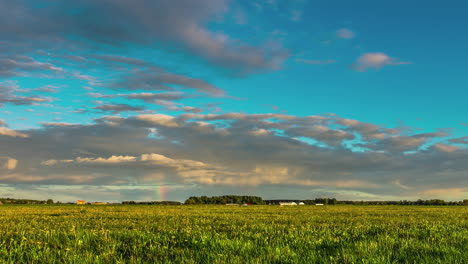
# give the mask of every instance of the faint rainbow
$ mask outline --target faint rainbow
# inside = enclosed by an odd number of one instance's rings
[[[167,187],[163,185],[159,185],[156,189],[156,200],[161,201],[166,201],[167,199],[167,197],[168,187]]]

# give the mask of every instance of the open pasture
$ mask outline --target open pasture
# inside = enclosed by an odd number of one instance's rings
[[[468,207],[462,206],[322,206],[297,206],[293,207],[267,206],[177,206],[111,205],[107,206],[75,205],[2,205],[0,209],[0,263],[465,263],[468,258],[468,228],[467,223]]]

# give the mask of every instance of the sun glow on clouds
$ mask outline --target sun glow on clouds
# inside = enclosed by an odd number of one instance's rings
[[[2,165],[3,169],[10,170],[15,170],[18,164],[18,160],[12,158],[6,157],[0,157],[0,165]],[[3,166],[2,164],[3,162]]]
[[[30,137],[27,134],[23,133],[10,129],[4,127],[0,127],[0,135],[8,136],[13,137],[18,137],[25,138]]]

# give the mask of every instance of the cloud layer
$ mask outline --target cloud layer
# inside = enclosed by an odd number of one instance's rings
[[[247,187],[266,191],[271,188],[282,187],[286,194],[306,187],[325,190],[339,190],[344,193],[355,192],[353,197],[348,194],[347,198],[361,199],[365,197],[410,197],[417,198],[436,190],[445,190],[466,184],[467,150],[450,144],[445,138],[449,134],[436,132],[432,133],[408,134],[404,131],[334,116],[313,116],[303,117],[280,114],[253,114],[228,113],[224,114],[185,114],[174,116],[159,114],[139,115],[127,118],[111,116],[96,119],[94,124],[86,125],[73,124],[65,125],[44,124],[43,128],[19,132],[30,137],[13,137],[9,135],[0,135],[0,144],[5,147],[0,150],[0,156],[8,158],[0,178],[6,184],[91,185],[113,185],[118,186],[171,184],[188,188],[217,186],[221,189],[240,190]],[[453,199],[461,199],[462,197],[449,196]]]

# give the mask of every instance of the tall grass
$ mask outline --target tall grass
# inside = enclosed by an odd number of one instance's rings
[[[0,209],[0,263],[468,263],[467,207],[346,206],[299,206],[295,207],[263,206],[235,207],[231,206],[126,206],[122,205],[108,206],[80,206],[70,205],[34,206],[2,205]]]

